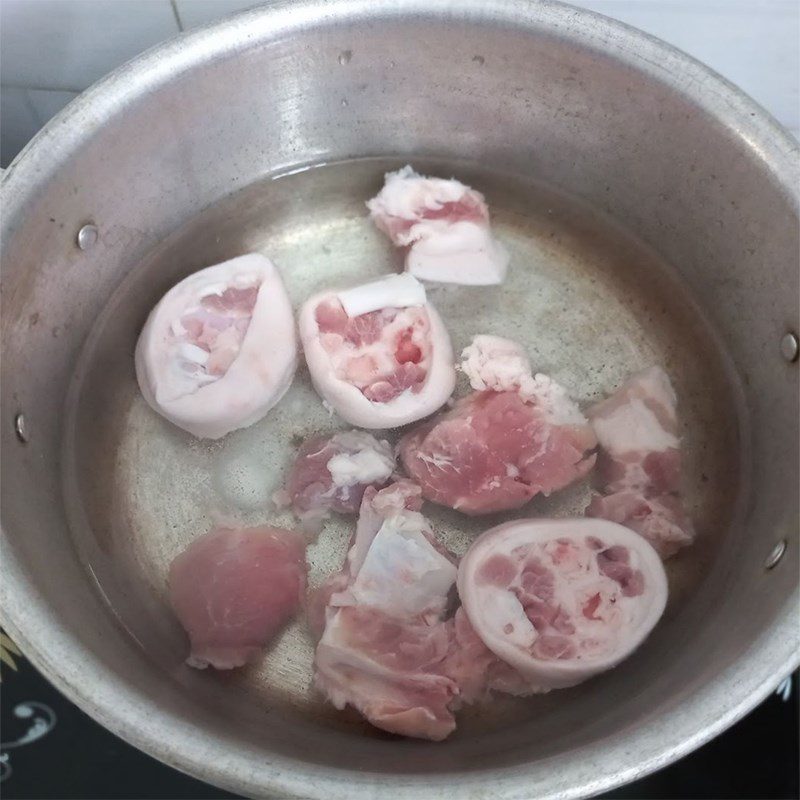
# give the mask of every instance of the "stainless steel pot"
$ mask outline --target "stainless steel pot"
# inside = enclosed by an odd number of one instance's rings
[[[243,794],[324,798],[391,797],[564,798],[588,795],[645,775],[699,746],[753,708],[798,662],[798,376],[792,332],[798,329],[798,147],[765,112],[717,75],[660,42],[605,18],[559,4],[464,0],[458,4],[400,0],[390,3],[298,1],[273,4],[167,43],[116,71],[54,118],[12,165],[3,179],[2,260],[2,622],[37,667],[63,692],[109,729],[169,764]],[[387,249],[364,221],[360,203],[377,187],[383,167],[411,158],[423,167],[456,169],[487,192],[516,264],[507,294],[441,292],[436,301],[452,317],[456,337],[507,322],[585,401],[614,385],[626,369],[657,358],[675,375],[684,404],[692,502],[702,532],[698,544],[670,566],[673,605],[644,648],[616,671],[574,690],[474,711],[451,741],[435,745],[383,737],[323,706],[308,688],[309,646],[300,627],[290,630],[264,665],[228,678],[192,672],[180,664],[185,643],[164,602],[163,569],[177,546],[209,521],[207,498],[220,488],[243,516],[265,514],[258,491],[225,478],[259,463],[271,479],[284,467],[286,434],[325,425],[304,375],[278,415],[232,445],[200,447],[147,412],[135,390],[131,350],[148,306],[181,274],[249,248],[264,249],[282,266],[296,302],[313,286],[387,268]],[[346,530],[335,526],[311,564],[320,574],[340,557]],[[461,547],[478,528],[438,512],[437,526]],[[581,507],[580,493],[532,507],[532,513],[568,513]],[[269,177],[307,164],[390,156],[315,170],[273,182]]]

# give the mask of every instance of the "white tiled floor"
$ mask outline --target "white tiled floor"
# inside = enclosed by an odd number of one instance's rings
[[[78,96],[78,92],[57,90],[22,89],[2,87],[0,91],[0,163],[5,167],[39,129],[45,125],[52,117],[72,100]]]
[[[113,69],[149,47],[179,32],[174,12],[168,0],[3,0],[0,6],[2,14],[2,47],[0,51],[0,67],[3,84],[44,89],[83,90]]]
[[[0,99],[2,103],[0,118],[1,165],[5,167],[34,133],[79,92],[122,63],[160,41],[180,32],[258,4],[258,0],[0,0]],[[573,0],[574,4],[611,16],[666,40],[704,62],[741,87],[774,114],[779,121],[797,134],[800,129],[800,0]]]
[[[68,104],[72,100],[78,96],[78,92],[72,91],[37,89],[29,90],[30,100],[38,121],[42,126],[51,119],[54,115]]]
[[[207,23],[229,14],[259,5],[259,0],[176,0],[176,5],[183,28],[187,30]]]
[[[0,91],[0,163],[5,167],[38,129],[40,125],[38,121],[27,91],[20,89],[10,89],[3,87]]]
[[[784,125],[796,132],[800,126],[800,0],[571,0],[575,4],[617,19],[667,41],[711,67],[756,99]]]

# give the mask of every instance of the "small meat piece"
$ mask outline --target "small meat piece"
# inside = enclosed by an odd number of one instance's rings
[[[444,625],[430,626],[413,622],[399,621],[385,613],[369,607],[354,606],[340,609],[328,623],[315,655],[315,683],[336,708],[342,709],[347,705],[353,706],[372,724],[381,729],[406,736],[437,741],[444,739],[455,729],[455,720],[448,706],[457,692],[456,682],[436,669],[447,655],[448,637]]]
[[[385,520],[408,510],[419,512],[422,504],[420,487],[406,479],[400,479],[380,491],[371,486],[365,490],[360,509],[355,533],[347,555],[345,569],[349,580],[358,573],[375,538]]]
[[[543,374],[531,375],[524,355],[515,343],[493,337],[476,337],[473,345],[465,350],[462,368],[469,376],[473,385],[481,389],[457,402],[453,408],[413,430],[401,439],[399,447],[401,460],[407,472],[421,487],[426,498],[469,514],[480,514],[521,507],[537,494],[549,494],[585,476],[595,461],[590,451],[597,445],[592,429],[561,386]]]
[[[423,619],[427,621],[439,619],[444,613],[450,589],[455,581],[456,568],[453,562],[436,544],[429,524],[419,512],[404,511],[387,516],[383,521],[347,590],[347,602],[380,610],[394,616]],[[343,602],[341,598],[335,596],[331,601],[335,605]]]
[[[495,655],[484,643],[474,630],[463,608],[458,608],[452,620],[447,622],[450,639],[448,652],[440,668],[443,673],[455,681],[458,688],[458,695],[451,704],[452,709],[486,700],[492,691],[520,696],[530,694],[530,688],[522,676]]]
[[[475,541],[461,561],[458,576],[458,589],[465,613],[475,634],[496,657],[511,669],[506,687],[514,693],[531,693],[572,686],[618,664],[639,646],[662,616],[667,597],[666,577],[658,554],[643,538],[614,522],[584,519],[519,520],[490,529]],[[490,688],[502,689],[497,682]]]
[[[254,660],[298,610],[303,600],[306,579],[305,544],[302,536],[294,531],[265,526],[245,529],[218,528],[200,537],[172,561],[169,573],[169,594],[172,607],[190,638],[191,651],[186,663],[201,669],[209,665],[220,669],[230,669]]]
[[[314,597],[314,617],[309,623],[318,630],[323,616],[324,629],[315,654],[315,685],[338,709],[350,704],[375,726],[402,735],[438,740],[445,738],[456,726],[449,706],[459,690],[455,681],[442,669],[450,647],[449,627],[442,620],[456,576],[455,559],[435,542],[429,524],[415,508],[419,508],[419,489],[408,481],[401,481],[377,492],[372,486],[365,491],[357,528],[342,572],[330,578]],[[324,615],[319,614],[319,601],[328,597]]]
[[[448,622],[449,630],[448,652],[443,663],[442,671],[455,681],[459,691],[458,703],[471,704],[485,699],[489,692],[489,671],[499,660],[476,634],[462,608],[458,608],[452,620]]]
[[[451,396],[455,383],[455,372],[449,336],[438,314],[426,298],[424,287],[410,275],[394,276],[339,292],[327,292],[308,299],[300,311],[299,326],[306,359],[313,383],[324,400],[348,423],[367,429],[385,429],[406,424],[433,413]]]
[[[587,411],[600,445],[596,486],[603,494],[593,498],[586,511],[587,516],[605,518],[629,527],[644,536],[665,559],[693,541],[695,534],[691,521],[685,511],[680,497],[681,459],[676,408],[677,398],[667,374],[660,367],[652,367],[635,374],[609,398]]]
[[[331,597],[335,594],[342,592],[347,588],[349,578],[346,571],[342,570],[329,576],[318,586],[309,590],[306,599],[306,611],[308,628],[313,638],[317,643],[323,635],[329,614]]]
[[[653,545],[662,558],[667,558],[694,541],[694,529],[691,521],[684,509],[681,499],[677,495],[667,494],[648,497],[642,491],[619,491],[608,495],[594,495],[585,512],[587,516],[605,519],[621,524],[637,532]]]
[[[355,534],[348,553],[344,570],[348,577],[347,590],[331,597],[331,606],[359,605],[379,609],[401,619],[420,619],[430,623],[442,618],[456,575],[456,559],[436,541],[430,523],[419,511],[421,499],[419,487],[407,480],[401,480],[379,491],[370,486],[365,490]]]
[[[348,601],[348,596],[344,593],[359,572],[384,521],[406,510],[419,512],[422,505],[421,490],[417,485],[407,479],[400,479],[381,490],[369,485],[364,491],[355,533],[352,538],[343,570],[329,576],[321,585],[309,591],[307,606],[308,625],[313,636],[318,639],[322,636],[327,618],[336,611],[331,599],[336,595],[337,603]]]
[[[316,530],[331,511],[346,514],[356,514],[367,486],[381,487],[389,481],[396,465],[393,449],[387,441],[377,439],[369,433],[354,430],[341,432],[331,435],[314,437],[304,442],[292,467],[287,483],[288,498],[293,510],[306,526]]]
[[[634,489],[653,489],[659,494],[679,491],[680,461],[677,416],[676,412],[677,398],[667,374],[660,367],[652,367],[634,374],[610,397],[590,408],[587,413],[601,446],[599,473],[607,491],[611,492]]]
[[[476,335],[469,346],[462,351],[460,368],[467,376],[473,389],[477,391],[521,391],[523,384],[526,384],[526,395],[533,394],[533,378],[530,362],[522,346],[512,340],[490,335]]]
[[[144,398],[153,409],[179,427],[200,438],[217,439],[236,429],[247,427],[260,419],[280,400],[291,384],[297,364],[297,348],[292,309],[279,273],[269,260],[258,254],[248,254],[192,274],[170,290],[152,310],[137,342],[135,357],[137,379]]]
[[[419,176],[409,165],[396,172],[386,174],[384,187],[377,196],[367,203],[371,216],[378,228],[386,234],[396,246],[408,248],[406,256],[406,271],[424,280],[471,285],[501,284],[506,274],[509,256],[505,248],[495,240],[490,229],[489,214],[483,195],[457,181]]]
[[[469,378],[471,387],[477,391],[506,392],[517,392],[523,400],[541,406],[549,421],[559,425],[586,425],[586,419],[561,385],[548,376],[541,373],[533,374],[526,354],[522,346],[512,340],[490,335],[476,335],[469,346],[462,351],[460,369]]]

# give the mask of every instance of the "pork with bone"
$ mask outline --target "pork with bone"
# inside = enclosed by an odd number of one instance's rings
[[[169,573],[169,596],[172,607],[190,639],[191,651],[186,663],[199,668],[210,666],[220,669],[231,669],[257,659],[261,652],[297,612],[304,598],[306,582],[305,542],[302,535],[293,531],[265,526],[245,529],[217,528],[195,540],[171,562]]]
[[[396,246],[406,248],[406,271],[423,280],[470,285],[500,284],[504,280],[509,259],[508,251],[492,236],[488,209],[483,195],[456,180],[420,176],[410,166],[385,175],[385,183],[378,195],[367,203],[372,219]]]
[[[639,646],[659,620],[667,599],[667,581],[659,555],[643,538],[624,527],[604,520],[582,518],[555,520],[519,520],[491,528],[474,542],[459,564],[458,588],[463,610],[475,635],[512,672],[498,675],[506,684],[506,689],[488,679],[489,687],[518,694],[541,692],[575,685],[618,664]],[[488,670],[497,669],[493,662],[483,656]]]
[[[309,299],[302,307],[299,318],[300,334],[311,378],[317,390],[327,404],[350,424],[367,429],[386,429],[410,423],[433,413],[447,401],[455,386],[455,372],[449,336],[437,312],[427,300],[424,287],[411,275],[394,275],[383,279],[346,290],[325,292]]]
[[[543,374],[532,374],[526,354],[516,343],[495,336],[477,336],[462,354],[462,368],[476,391],[455,403],[453,408],[414,429],[402,438],[399,447],[401,459],[406,471],[421,487],[425,498],[469,514],[480,514],[521,507],[537,494],[547,495],[584,477],[593,467],[596,440],[590,425],[560,385]]]
[[[396,461],[393,449],[386,440],[380,440],[365,431],[350,430],[310,438],[302,444],[290,472],[285,490],[275,498],[279,505],[289,504],[306,529],[318,531],[324,519],[332,512],[347,514],[357,514],[365,489],[369,486],[382,487],[389,481],[396,467]]]
[[[137,342],[135,357],[136,374],[141,392],[150,406],[165,418],[197,437],[217,439],[236,429],[247,427],[262,418],[281,398],[289,388],[297,366],[297,346],[292,309],[279,273],[274,265],[261,254],[248,254],[193,273],[168,291],[151,312]]]
[[[443,621],[457,569],[453,557],[436,542],[428,522],[419,512],[420,490],[409,481],[401,481],[382,490],[369,487],[364,494],[360,517],[343,569],[312,594],[310,625],[321,633],[315,656],[315,685],[338,709],[350,704],[377,728],[407,736],[435,740],[444,739],[456,726],[450,706],[458,692],[458,684],[442,670],[451,645],[450,629]]]
[[[586,511],[588,516],[603,518],[625,525],[645,537],[665,559],[693,541],[695,532],[681,500],[681,453],[678,432],[677,397],[667,374],[660,367],[652,367],[634,374],[610,397],[589,409],[587,413],[600,445],[596,484],[601,493],[594,496]]]

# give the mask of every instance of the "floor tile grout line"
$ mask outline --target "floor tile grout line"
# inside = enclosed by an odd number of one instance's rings
[[[180,32],[184,32],[185,29],[183,24],[181,18],[177,4],[177,0],[169,0],[173,13],[175,20]]]
[[[79,94],[83,92],[87,87],[81,88],[57,86],[51,86],[31,85],[22,83],[9,83],[3,82],[0,85],[1,90],[43,91],[56,92],[65,92]]]

